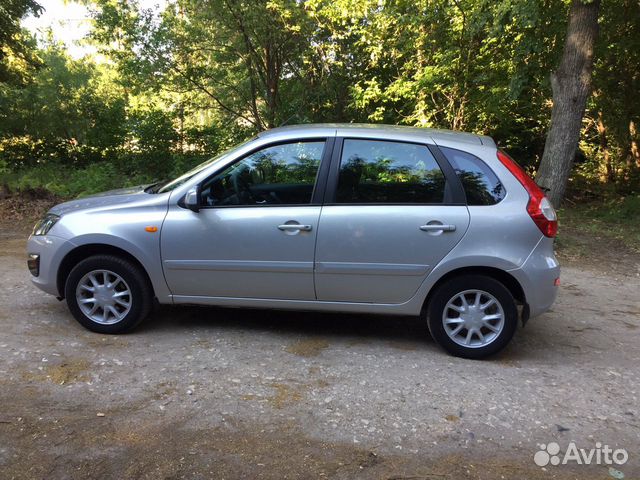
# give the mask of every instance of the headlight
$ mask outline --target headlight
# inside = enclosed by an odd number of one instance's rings
[[[32,234],[36,236],[42,235],[46,235],[55,224],[60,218],[60,216],[53,214],[48,213],[39,221],[38,221],[34,227]]]

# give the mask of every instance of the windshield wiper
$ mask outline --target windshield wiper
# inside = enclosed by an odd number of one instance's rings
[[[144,189],[145,193],[150,193],[154,194],[158,192],[164,185],[168,183],[168,181],[166,180],[162,180],[151,184]]]

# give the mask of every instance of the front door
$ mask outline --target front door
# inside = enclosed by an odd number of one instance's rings
[[[315,185],[326,142],[322,139],[268,146],[246,156],[203,182],[200,187],[200,212],[194,212],[176,205],[171,206],[162,228],[161,239],[163,266],[168,286],[174,295],[191,296],[308,300],[315,300],[313,269],[315,244],[321,207],[312,203]]]
[[[447,178],[426,145],[400,142],[357,139],[344,139],[338,169],[332,167],[337,184],[321,213],[316,254],[316,288],[318,300],[396,304],[408,301],[416,292],[428,274],[459,241],[466,232],[469,222],[469,214],[466,206],[452,201],[451,185],[447,185]]]

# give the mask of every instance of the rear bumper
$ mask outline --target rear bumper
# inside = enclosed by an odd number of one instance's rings
[[[556,281],[560,276],[560,267],[553,251],[553,239],[543,237],[526,260],[521,267],[509,271],[519,282],[524,291],[528,308],[529,318],[534,317],[543,313],[551,307],[557,297],[558,289]]]
[[[50,235],[42,236],[30,236],[27,243],[27,255],[39,255],[39,271],[37,276],[31,276],[31,280],[34,285],[45,292],[56,296],[60,296],[57,286],[57,273],[61,262],[68,252],[72,250],[75,246],[70,242],[62,238]]]

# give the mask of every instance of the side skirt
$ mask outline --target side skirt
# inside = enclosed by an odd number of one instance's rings
[[[402,304],[386,304],[314,301],[246,298],[193,296],[173,295],[173,303],[177,305],[204,305],[243,308],[275,309],[290,310],[360,313],[389,315],[414,316],[419,315],[422,305],[412,300]]]

